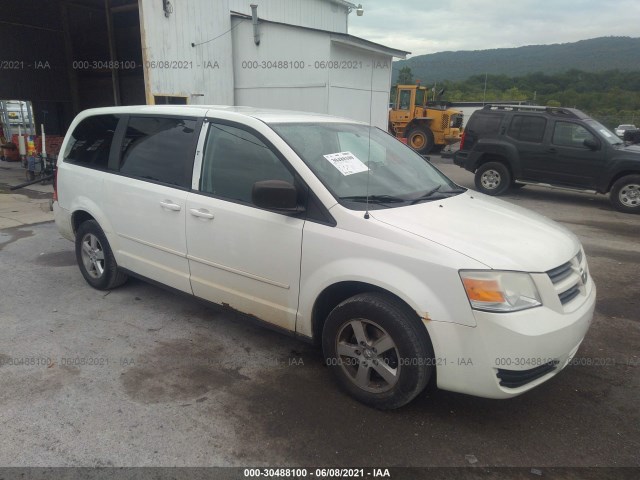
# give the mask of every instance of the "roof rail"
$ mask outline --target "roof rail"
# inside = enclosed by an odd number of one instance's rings
[[[556,107],[537,106],[529,105],[498,105],[488,104],[483,107],[484,110],[497,110],[520,111],[526,111],[545,112],[552,115],[564,116],[572,118],[582,118],[575,109]]]

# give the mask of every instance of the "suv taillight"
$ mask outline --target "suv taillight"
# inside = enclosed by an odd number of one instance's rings
[[[466,132],[464,131],[463,131],[460,138],[460,144],[459,148],[461,151],[464,147],[465,140],[466,136]]]

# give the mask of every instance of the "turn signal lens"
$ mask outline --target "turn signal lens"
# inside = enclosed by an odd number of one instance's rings
[[[500,287],[497,281],[493,280],[484,280],[469,278],[463,278],[463,283],[469,300],[484,302],[504,302],[505,300],[500,290]]]
[[[542,305],[541,298],[531,276],[527,273],[521,272],[489,270],[485,271],[475,270],[460,271],[459,273],[467,296],[472,308],[479,310],[497,312],[509,312],[522,310]]]

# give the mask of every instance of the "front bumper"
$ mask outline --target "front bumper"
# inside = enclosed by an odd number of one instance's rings
[[[586,297],[579,306],[569,313],[557,311],[543,306],[513,313],[494,313],[475,311],[476,327],[469,327],[458,324],[432,321],[426,323],[436,352],[437,384],[441,389],[490,398],[509,398],[524,393],[558,374],[575,355],[591,323],[595,306],[596,290],[594,283],[589,280]]]
[[[463,168],[466,168],[466,164],[468,157],[468,152],[459,150],[455,152],[453,159],[453,163]]]

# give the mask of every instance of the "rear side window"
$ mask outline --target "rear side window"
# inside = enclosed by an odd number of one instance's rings
[[[190,169],[193,163],[196,120],[192,119],[169,117],[140,117],[132,116],[129,120],[122,146],[120,170],[123,174],[186,188],[190,187],[191,183]]]
[[[542,117],[519,115],[515,115],[512,120],[511,124],[509,128],[508,135],[513,138],[519,140],[529,142],[541,143],[543,139],[546,126],[546,119]]]
[[[503,115],[495,114],[489,114],[475,113],[471,117],[467,126],[467,131],[476,135],[497,134],[499,130],[499,127],[502,121]]]
[[[118,123],[118,118],[113,115],[97,115],[85,119],[78,124],[72,133],[70,141],[65,151],[64,161],[98,169],[106,170],[108,163],[110,150],[115,131]]]

